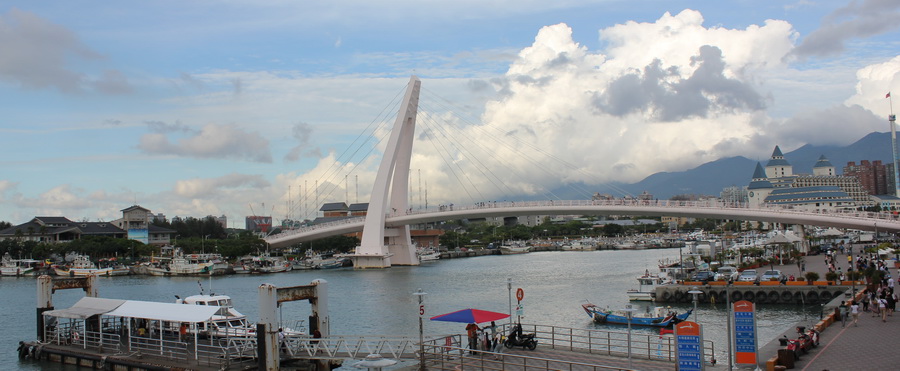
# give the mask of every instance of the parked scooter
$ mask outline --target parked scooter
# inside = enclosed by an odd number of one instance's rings
[[[785,335],[780,341],[781,345],[786,346],[787,349],[792,351],[795,360],[799,359],[801,354],[805,354],[809,352],[809,350],[819,345],[819,332],[812,328],[808,330],[803,326],[798,326],[796,329],[799,335],[797,339],[790,339]]]
[[[504,344],[507,348],[511,348],[515,346],[521,346],[530,350],[534,350],[537,345],[537,340],[535,340],[535,333],[523,334],[521,324],[516,323],[512,328]]]

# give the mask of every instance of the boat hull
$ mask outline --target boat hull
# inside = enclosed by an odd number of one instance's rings
[[[603,309],[595,305],[589,303],[581,305],[586,312],[596,323],[613,324],[620,324],[627,325],[630,321],[630,325],[657,327],[668,327],[685,320],[690,316],[692,310],[689,310],[685,313],[663,317],[634,317],[629,318],[625,316],[614,314]]]

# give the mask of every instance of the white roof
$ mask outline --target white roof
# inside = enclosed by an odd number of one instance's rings
[[[127,301],[114,310],[105,314],[111,316],[138,318],[178,322],[204,322],[209,320],[221,308],[217,306],[189,305],[182,304],[138,301]]]
[[[54,310],[43,312],[43,315],[65,318],[80,319],[85,319],[94,315],[103,314],[115,309],[127,301],[123,300],[89,297],[85,297],[81,299],[70,308]]]

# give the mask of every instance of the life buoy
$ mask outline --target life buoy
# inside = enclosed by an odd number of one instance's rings
[[[668,290],[667,290],[663,292],[662,297],[663,302],[667,302],[671,299],[672,295]]]
[[[754,303],[767,303],[768,301],[768,297],[765,292],[754,293],[755,300]]]
[[[677,302],[681,302],[684,298],[684,294],[683,292],[679,290],[680,291],[676,291],[674,295],[674,300]]]
[[[754,301],[755,297],[755,295],[753,291],[748,291],[745,291],[743,295],[743,299],[749,301]]]
[[[810,304],[817,304],[819,301],[819,296],[818,292],[814,291],[808,291],[806,295],[806,302]]]
[[[806,302],[803,292],[799,292],[794,293],[794,303],[801,304]]]
[[[78,332],[76,331],[74,331],[72,335],[72,337],[73,341],[77,341],[76,342],[80,340],[80,336]]]
[[[789,304],[793,302],[793,294],[789,291],[785,291],[781,293],[781,302],[785,304]]]
[[[743,300],[743,296],[741,292],[739,291],[734,291],[733,293],[732,291],[731,298],[732,302]]]
[[[779,293],[776,291],[770,291],[768,295],[768,302],[777,304],[778,302],[779,304],[780,297]]]

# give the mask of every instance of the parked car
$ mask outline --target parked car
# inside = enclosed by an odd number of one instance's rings
[[[736,267],[730,266],[723,266],[719,267],[714,277],[714,280],[719,281],[719,280],[732,281],[738,277],[739,273]]]
[[[758,280],[758,275],[757,270],[753,269],[747,269],[743,271],[742,271],[739,276],[738,281],[750,282],[754,282]]]
[[[705,283],[714,279],[714,273],[710,271],[698,271],[691,277],[691,281],[696,281]]]
[[[769,270],[764,272],[762,276],[760,277],[760,281],[769,281],[773,279],[773,278],[777,281],[782,281],[785,277],[780,270]]]

